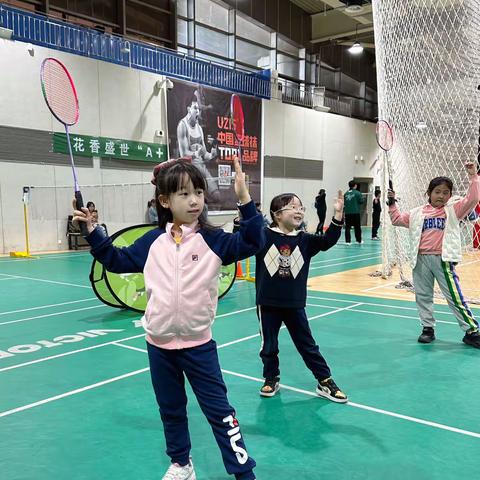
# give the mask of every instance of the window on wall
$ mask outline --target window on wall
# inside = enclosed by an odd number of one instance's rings
[[[236,41],[236,60],[251,66],[255,66],[259,68],[270,68],[270,49],[265,48],[245,41],[241,39],[237,38]]]
[[[263,45],[270,48],[271,42],[271,32],[265,27],[261,27],[248,20],[237,14],[236,17],[236,35],[243,38]]]
[[[229,44],[228,40],[229,40],[228,34],[226,34],[209,29],[199,25],[196,25],[195,30],[195,41],[196,43],[195,48],[207,52],[223,56],[228,58],[229,50],[228,46]]]
[[[197,58],[219,64],[227,66],[232,66],[232,62],[226,59],[217,57],[212,55],[209,55],[199,52],[196,53],[196,58]]]
[[[291,43],[285,40],[280,36],[278,36],[277,43],[277,48],[278,50],[294,56],[298,58],[300,57],[300,48],[297,47]]]
[[[195,0],[195,20],[199,22],[227,32],[229,31],[229,9],[222,6],[209,0]]]
[[[188,22],[179,18],[177,21],[177,43],[181,45],[188,45]]]
[[[277,53],[277,69],[279,73],[293,78],[300,78],[300,63],[299,59],[298,59],[281,53]]]
[[[184,17],[187,17],[188,15],[187,0],[177,0],[177,14]]]

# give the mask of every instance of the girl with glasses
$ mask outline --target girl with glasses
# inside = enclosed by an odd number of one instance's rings
[[[313,235],[299,229],[304,219],[305,209],[300,199],[294,193],[286,193],[274,197],[270,206],[271,226],[265,229],[266,243],[256,256],[256,301],[262,341],[260,354],[263,364],[263,374],[265,381],[260,390],[260,396],[273,397],[280,388],[280,379],[278,337],[282,323],[284,323],[300,355],[317,380],[316,394],[337,403],[347,403],[347,396],[338,387],[331,376],[331,372],[312,335],[305,311],[308,273],[311,258],[321,251],[325,251],[334,246],[340,237],[343,223],[343,195],[340,190],[334,204],[334,216],[324,236]]]

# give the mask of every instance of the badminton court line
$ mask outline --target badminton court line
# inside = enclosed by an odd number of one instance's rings
[[[342,257],[330,258],[323,260],[317,260],[310,262],[311,265],[322,264],[340,260],[346,260],[363,257],[370,256],[376,253],[372,252],[368,252],[370,253],[366,253],[358,255],[353,255]]]
[[[73,395],[117,381],[149,370],[148,367],[102,381],[73,390],[51,397],[9,410],[0,413],[0,418],[4,417],[23,411]],[[145,335],[144,334],[125,339],[121,339],[110,342],[103,345],[113,345],[145,353],[147,352],[146,350],[126,345],[121,345],[120,342],[139,337]],[[260,336],[256,334],[224,344],[218,346],[219,349],[228,346]],[[311,320],[333,314],[339,311],[347,310],[351,307],[344,307],[333,311],[321,314],[310,318]],[[100,345],[83,349],[83,351],[100,347]],[[0,372],[11,368],[11,367],[0,370]],[[63,356],[66,354],[62,354],[55,357]],[[47,357],[48,360],[53,357]]]
[[[149,367],[137,370],[73,390],[26,405],[2,412],[0,412],[0,418],[4,417],[42,405],[84,392],[90,390],[149,371]],[[349,401],[345,405],[345,407],[352,407],[392,417],[435,428],[476,438],[480,438],[480,433],[474,432],[443,424],[382,409]],[[263,383],[264,379],[258,378],[224,369],[221,369],[223,373],[259,383]],[[315,393],[284,384],[280,384],[282,389],[292,391],[314,397],[319,397]],[[146,350],[135,347],[120,345],[115,341],[115,345],[144,353],[146,353]]]
[[[364,305],[376,307],[377,306],[396,309],[417,311],[417,307],[411,307],[395,305],[378,303],[370,302],[360,302]],[[355,300],[349,300],[336,298],[326,297],[319,297],[311,295],[307,295],[307,298],[311,299],[320,300],[324,300],[337,302],[344,303],[355,303]],[[451,314],[450,310],[435,310],[434,314],[438,313],[443,314]],[[448,308],[447,305],[440,305],[436,304],[435,307],[443,306]],[[470,308],[480,308],[478,307],[472,307],[470,304]],[[405,300],[405,302],[409,302],[409,300]]]
[[[22,363],[9,366],[8,367],[0,368],[0,372],[2,372],[31,365],[58,358],[75,354],[94,349],[103,347],[114,344],[116,342],[126,341],[142,337],[145,337],[145,332],[140,334],[95,345],[55,355],[53,355],[30,361]],[[222,314],[216,316],[215,319],[217,319],[230,316],[235,314],[242,313],[249,310],[255,310],[256,306]],[[328,307],[331,308],[336,308],[334,307]]]
[[[96,297],[90,297],[90,298],[78,300],[59,303],[55,304],[45,305],[27,308],[3,312],[0,312],[0,316],[4,315],[17,313],[34,310],[38,310],[55,307],[60,306],[77,303],[85,302],[89,301],[98,300],[98,298]]]
[[[36,278],[23,276],[13,275],[4,274],[2,273],[1,275],[12,278],[13,279],[18,279],[31,280],[39,282],[49,283],[76,287],[81,288],[85,288],[92,289],[91,285],[81,285],[63,282]]]
[[[480,433],[470,431],[435,422],[430,421],[419,418],[401,414],[394,412],[349,401],[344,405],[365,410],[420,424],[444,430],[469,436],[476,438],[480,438]],[[254,381],[260,383],[264,383],[264,379],[254,377],[223,369],[222,370],[223,373]],[[280,384],[281,388],[314,397],[319,397],[316,393],[283,384]]]
[[[52,313],[46,314],[14,320],[2,322],[0,322],[0,326],[28,321],[36,319],[49,317],[83,311],[99,308],[105,308],[109,306],[105,304],[100,304],[102,305],[98,305],[92,306],[79,308],[66,311]]]
[[[310,268],[310,271],[322,268],[327,268],[335,266],[343,265],[347,264],[360,262],[364,261],[381,257],[381,255],[376,255],[368,257],[349,261],[323,265],[319,266],[315,266]]]

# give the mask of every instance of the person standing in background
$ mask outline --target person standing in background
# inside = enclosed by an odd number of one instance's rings
[[[353,226],[355,235],[356,242],[360,244],[363,243],[362,238],[362,232],[360,223],[360,209],[363,202],[364,202],[362,194],[358,190],[358,186],[354,180],[351,180],[348,185],[349,189],[344,196],[344,201],[345,205],[344,209],[345,217],[345,241],[347,245],[351,244],[351,237],[350,230]]]
[[[326,205],[326,193],[324,189],[320,189],[315,199],[315,206],[317,214],[319,221],[315,234],[323,234],[324,222],[325,222],[327,206]]]
[[[381,207],[381,191],[377,189],[374,193],[374,196],[372,208],[372,240],[380,240],[378,237],[378,230],[380,226],[380,220],[382,208]]]

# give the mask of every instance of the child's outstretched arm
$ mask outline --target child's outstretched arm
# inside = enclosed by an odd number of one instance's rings
[[[238,231],[233,234],[221,231],[212,240],[214,243],[210,246],[222,260],[224,265],[255,255],[265,244],[264,222],[262,214],[258,212],[249,194],[245,179],[245,174],[242,170],[239,161],[237,157],[234,158],[235,176],[235,183],[234,187],[239,201],[238,207],[240,212],[240,227]]]
[[[333,205],[334,211],[334,215],[331,222],[324,235],[314,235],[308,234],[308,238],[309,242],[308,246],[308,250],[311,256],[315,255],[320,251],[326,251],[336,244],[341,235],[343,223],[343,217],[344,199],[343,192],[339,190]]]
[[[100,227],[94,228],[91,215],[88,209],[76,210],[76,200],[73,201],[74,211],[73,221],[81,222],[85,222],[89,233],[86,239],[91,246],[91,252],[92,256],[105,266],[108,271],[115,273],[138,273],[143,272],[144,267],[150,246],[161,232],[157,229],[148,232],[140,238],[130,247],[122,248],[115,247],[110,239]]]
[[[395,192],[389,189],[387,196],[389,200],[389,213],[391,221],[394,226],[399,226],[409,228],[409,220],[410,216],[409,212],[400,212],[397,206],[397,203],[395,197]]]
[[[462,219],[471,212],[480,201],[480,178],[477,174],[475,166],[473,162],[469,162],[464,165],[469,175],[470,182],[469,187],[467,191],[466,196],[454,204],[454,209],[456,213],[457,218]]]

